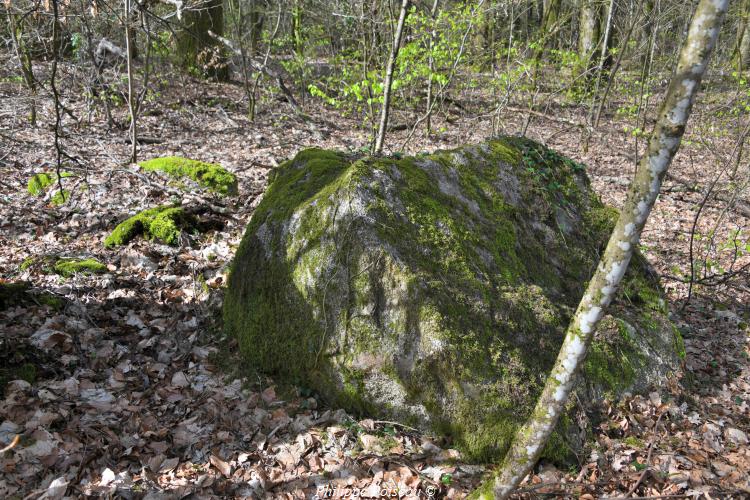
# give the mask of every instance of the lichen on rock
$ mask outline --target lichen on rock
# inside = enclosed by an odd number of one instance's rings
[[[237,195],[237,180],[234,174],[230,172],[220,165],[179,157],[161,157],[139,163],[140,167],[147,171],[161,171],[175,179],[188,178],[196,182],[201,186],[223,195]]]
[[[194,218],[177,205],[164,205],[145,210],[121,222],[104,241],[104,245],[109,248],[126,244],[136,237],[142,235],[149,239],[156,239],[168,244],[175,244],[178,240],[182,230],[193,227],[195,223]]]
[[[488,461],[504,454],[517,427],[528,417],[561,345],[565,329],[612,226],[612,210],[602,205],[591,189],[584,167],[530,140],[503,137],[478,145],[418,157],[360,158],[318,149],[305,150],[275,170],[267,191],[250,222],[233,264],[223,310],[227,332],[237,338],[248,367],[315,389],[329,401],[363,413],[402,420],[446,435],[471,458]],[[580,391],[584,402],[660,383],[676,362],[676,340],[664,310],[652,306],[663,298],[643,259],[627,275],[636,301],[623,296],[610,310],[611,317],[597,334]],[[544,452],[547,457],[561,462],[584,445],[573,408]]]

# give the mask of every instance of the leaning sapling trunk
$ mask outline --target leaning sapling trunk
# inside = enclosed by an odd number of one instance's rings
[[[496,475],[473,495],[479,498],[507,498],[534,466],[565,407],[578,367],[582,364],[596,328],[606,308],[611,302],[624,275],[660,189],[668,167],[679,147],[691,109],[728,5],[728,0],[701,0],[696,11],[675,73],[662,106],[646,152],[639,164],[624,205],[604,253],[570,324],[562,347],[535,408],[527,423],[518,430],[511,448]]]

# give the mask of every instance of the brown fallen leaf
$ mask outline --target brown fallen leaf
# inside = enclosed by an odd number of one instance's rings
[[[175,457],[168,459],[164,460],[160,466],[158,473],[167,473],[172,471],[178,466],[179,462],[179,458]]]
[[[224,477],[229,478],[231,475],[231,468],[230,464],[215,455],[211,455],[209,459],[210,462]]]

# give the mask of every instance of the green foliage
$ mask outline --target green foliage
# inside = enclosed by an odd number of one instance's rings
[[[104,246],[110,248],[126,244],[138,235],[142,235],[149,239],[156,239],[168,244],[176,244],[183,229],[193,227],[195,223],[194,218],[186,213],[178,206],[166,205],[145,210],[127,219],[118,225],[104,241]]]
[[[179,157],[162,157],[139,163],[140,167],[147,171],[162,171],[174,178],[190,178],[202,186],[223,195],[237,195],[237,180],[235,176],[220,165]]]
[[[733,272],[736,268],[736,263],[750,254],[750,239],[747,234],[740,228],[729,230],[721,240],[713,230],[705,233],[699,232],[694,233],[694,243],[695,249],[692,269],[693,271],[693,280],[699,280],[707,278],[714,280]],[[690,272],[687,268],[682,274],[685,279],[690,279]]]
[[[394,106],[415,105],[420,103],[426,82],[432,80],[436,90],[447,83],[454,64],[459,54],[463,40],[472,20],[473,4],[451,6],[441,11],[435,20],[423,9],[412,8],[406,20],[406,29],[409,34],[404,39],[397,58],[392,83]],[[310,95],[349,114],[360,115],[364,124],[372,124],[383,100],[384,67],[387,59],[385,51],[378,56],[358,48],[350,48],[337,54],[332,60],[336,70],[333,75],[318,81],[305,80],[305,86]],[[460,90],[462,83],[456,79],[453,83],[454,90]],[[432,71],[429,67],[432,60]]]

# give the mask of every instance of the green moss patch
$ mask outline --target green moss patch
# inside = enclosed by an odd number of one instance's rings
[[[64,258],[58,260],[54,265],[54,271],[58,274],[64,277],[69,277],[75,274],[99,274],[107,272],[107,266],[95,259],[91,258],[84,259]]]
[[[206,188],[223,195],[237,195],[237,180],[234,174],[228,171],[220,165],[179,157],[162,157],[139,163],[140,167],[147,171],[161,171],[174,178],[189,178]]]
[[[182,230],[194,227],[195,221],[193,217],[185,212],[181,207],[172,205],[164,205],[145,210],[121,222],[104,241],[104,245],[109,248],[126,244],[136,237],[142,235],[148,239],[156,239],[171,245],[177,243]]]
[[[51,204],[55,206],[60,206],[64,204],[70,200],[70,191],[65,189],[61,190],[63,191],[58,190],[52,197],[50,200]]]
[[[57,176],[54,172],[50,173],[43,172],[33,175],[29,180],[27,186],[27,190],[30,195],[37,196],[42,196],[48,187],[57,183]],[[71,177],[73,174],[66,172],[61,172],[60,178]]]

